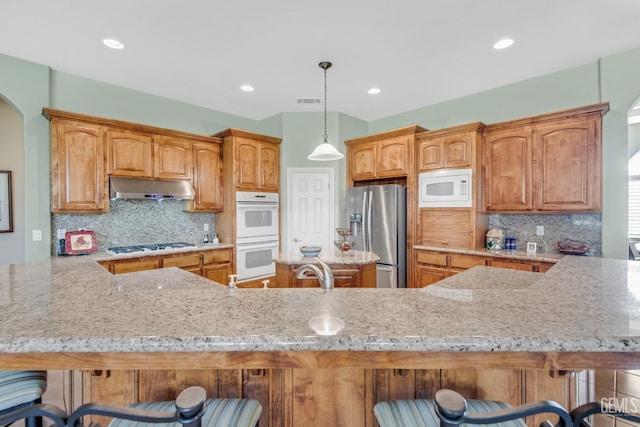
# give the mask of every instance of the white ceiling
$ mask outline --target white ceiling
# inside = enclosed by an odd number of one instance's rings
[[[44,64],[56,70],[255,119],[263,119],[279,112],[322,111],[322,104],[300,105],[295,102],[298,97],[323,98],[323,72],[317,64],[326,59],[334,64],[327,72],[328,91],[327,108],[369,121],[563,69],[594,62],[602,57],[640,45],[640,0],[271,0],[110,0],[1,0],[0,5],[0,53]],[[101,44],[104,37],[118,38],[126,48],[117,52]],[[515,45],[498,52],[491,47],[503,37],[513,37]],[[255,87],[254,93],[244,93],[238,88],[247,82]],[[374,85],[382,89],[380,95],[370,96],[366,91]]]

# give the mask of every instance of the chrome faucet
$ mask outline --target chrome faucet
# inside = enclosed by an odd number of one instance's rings
[[[319,281],[323,289],[334,289],[334,280],[333,273],[330,267],[324,262],[319,258],[316,257],[315,260],[319,263],[322,268],[322,270],[312,263],[308,263],[301,266],[296,274],[296,278],[301,279],[305,278],[305,272],[311,271],[315,274]]]

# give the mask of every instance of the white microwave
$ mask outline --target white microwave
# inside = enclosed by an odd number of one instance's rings
[[[419,174],[419,207],[423,208],[436,207],[471,207],[473,203],[472,186],[472,169],[448,169],[429,172],[424,172]]]

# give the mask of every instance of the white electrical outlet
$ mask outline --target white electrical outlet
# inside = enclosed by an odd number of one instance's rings
[[[33,241],[41,241],[42,239],[42,231],[40,230],[32,230],[32,237]]]
[[[57,229],[56,232],[56,239],[58,240],[65,239],[65,237],[66,229]]]
[[[541,236],[545,235],[544,234],[544,226],[539,225],[537,226],[536,227],[536,235]]]
[[[209,223],[204,223],[204,230],[202,230],[206,232],[209,231]]]

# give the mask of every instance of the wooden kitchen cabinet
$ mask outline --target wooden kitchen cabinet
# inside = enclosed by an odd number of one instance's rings
[[[183,203],[184,211],[218,212],[223,209],[222,181],[223,177],[221,139],[116,120],[102,118],[45,108],[42,113],[51,121],[51,157],[52,213],[97,213],[108,212],[109,176],[131,178],[178,180],[191,180],[196,190],[196,200]]]
[[[132,131],[129,130],[107,129],[106,133],[107,145],[107,174],[111,176],[152,179],[154,176],[155,169],[154,158],[154,140],[152,134]]]
[[[52,213],[100,213],[109,212],[107,178],[105,168],[105,150],[104,127],[100,125],[64,119],[51,115],[50,119],[51,139],[51,163]]]
[[[345,141],[347,156],[347,179],[351,187],[355,182],[399,178],[412,178],[414,173],[413,167],[415,146],[415,133],[426,131],[418,126],[411,126],[405,128]]]
[[[478,122],[467,125],[460,126],[434,131],[426,132],[418,135],[417,139],[418,151],[418,168],[420,172],[431,171],[445,168],[472,168],[476,166],[476,161],[474,157],[476,154],[476,146],[484,128],[483,124]]]
[[[484,172],[484,208],[491,212],[561,212],[565,211],[590,212],[601,210],[601,165],[602,161],[601,138],[601,117],[609,109],[606,102],[585,107],[487,126],[483,158]]]
[[[280,186],[280,147],[281,139],[240,130],[236,129],[229,129],[213,135],[223,139],[224,149],[223,156],[225,163],[225,170],[230,171],[233,179],[225,185],[225,196],[236,191],[254,191],[279,192]],[[235,203],[235,196],[232,201]]]
[[[174,136],[158,136],[156,142],[154,149],[155,159],[155,172],[154,176],[158,179],[165,179],[190,180],[192,176],[192,155],[191,142]]]
[[[194,167],[193,168],[193,182],[195,194],[194,200],[190,201],[184,201],[182,210],[196,212],[200,211],[213,212],[220,212],[224,209],[223,196],[223,183],[222,148],[220,144],[204,143],[194,143],[192,147]]]
[[[128,258],[99,261],[99,264],[113,274],[119,274],[161,268],[177,267],[217,282],[221,284],[227,284],[229,275],[232,271],[232,248],[221,248],[198,251],[175,253],[160,255],[141,256],[136,258]]]
[[[528,260],[517,258],[508,258],[501,256],[480,255],[432,250],[418,249],[415,251],[416,267],[416,276],[412,287],[422,287],[427,286],[457,273],[476,266],[487,266],[520,270],[522,271],[539,272],[544,273],[556,264],[551,262]]]
[[[368,264],[329,264],[334,276],[334,287],[376,287],[377,283],[377,279],[376,262]],[[308,272],[303,279],[298,279],[296,276],[303,263],[296,264],[276,263],[276,282],[274,287],[305,288],[316,288],[321,286],[317,278],[312,272]]]

